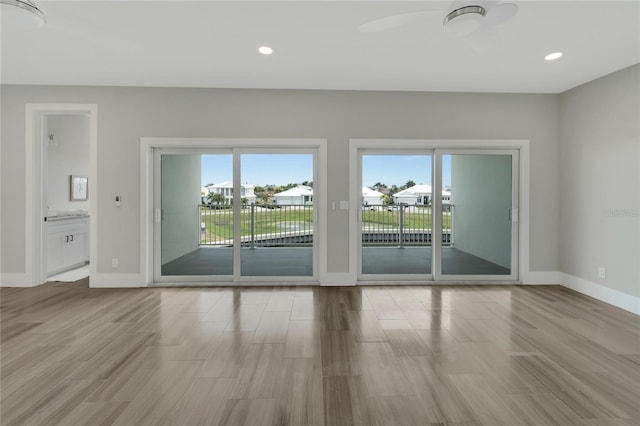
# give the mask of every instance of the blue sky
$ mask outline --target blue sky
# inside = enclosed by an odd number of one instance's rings
[[[311,154],[246,154],[241,156],[242,164],[241,181],[259,185],[273,184],[280,185],[314,180],[312,168],[313,160]],[[431,157],[416,155],[363,155],[363,174],[362,181],[364,186],[372,186],[377,182],[381,182],[389,186],[395,185],[402,186],[410,179],[419,184],[431,184]],[[232,181],[232,155],[202,155],[202,185],[227,181]],[[443,186],[450,186],[450,156],[443,156]]]
[[[242,154],[241,159],[241,182],[263,186],[268,184],[283,185],[313,180],[313,157],[309,154]],[[202,184],[217,183],[233,180],[232,169],[232,155],[202,155]]]
[[[363,162],[362,166],[363,172],[362,181],[363,185],[371,187],[378,182],[385,183],[389,188],[393,185],[402,186],[409,180],[413,180],[417,184],[425,184],[432,185],[431,171],[431,156],[421,155],[363,155]],[[443,157],[443,186],[450,186],[450,176],[451,162],[449,154]]]

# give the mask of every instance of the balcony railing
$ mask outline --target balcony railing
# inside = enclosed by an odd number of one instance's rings
[[[411,205],[364,205],[362,212],[362,240],[363,246],[418,246],[431,245],[433,234],[433,211],[431,206]],[[442,206],[442,245],[451,245],[453,240],[452,235],[452,219],[453,205],[446,204]]]
[[[272,205],[248,205],[241,208],[241,247],[274,247],[311,246],[313,242],[313,206],[307,205],[284,205],[280,206]],[[205,206],[200,206],[201,237],[200,244],[210,246],[231,246],[233,242],[233,212],[230,206],[209,207]]]
[[[305,205],[249,205],[242,208],[240,217],[241,247],[282,247],[311,246],[313,242],[313,206]],[[432,244],[432,229],[433,219],[431,206],[414,206],[402,205],[380,206],[363,205],[361,221],[362,242],[364,246],[423,246]],[[200,245],[211,246],[232,246],[234,237],[233,210],[228,206],[199,206],[200,224]],[[442,245],[451,245],[453,241],[453,205],[442,205]]]

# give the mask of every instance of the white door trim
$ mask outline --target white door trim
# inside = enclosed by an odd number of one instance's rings
[[[25,107],[25,254],[25,277],[23,282],[29,286],[36,286],[44,283],[47,279],[44,246],[46,228],[44,223],[43,164],[43,149],[42,118],[48,114],[87,114],[90,119],[90,167],[89,180],[93,196],[89,197],[90,229],[90,275],[94,276],[96,272],[97,258],[97,226],[98,220],[97,197],[98,180],[97,167],[97,140],[98,104],[27,103]]]
[[[149,286],[154,281],[153,266],[153,184],[153,153],[156,148],[166,149],[170,148],[181,149],[231,149],[239,153],[245,153],[279,149],[285,150],[306,149],[317,150],[314,166],[314,185],[318,193],[314,195],[314,206],[316,206],[318,233],[313,281],[307,281],[297,277],[290,277],[290,285],[301,281],[307,284],[324,282],[327,272],[327,140],[319,138],[177,138],[143,137],[141,141],[140,165],[141,175],[141,184],[140,193],[145,195],[141,205],[140,222],[140,259],[144,285]],[[237,277],[232,281],[209,281],[209,285],[256,285],[267,284],[272,285],[276,282],[281,282],[289,277]],[[234,164],[234,181],[239,182],[239,164]],[[193,284],[190,282],[180,282],[179,285]],[[170,285],[173,283],[163,283],[160,285]]]

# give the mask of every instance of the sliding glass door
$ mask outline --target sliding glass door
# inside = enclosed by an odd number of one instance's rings
[[[518,196],[518,151],[500,150],[436,150],[436,187],[442,192],[436,195],[438,200],[435,207],[437,232],[442,233],[434,247],[434,275],[436,280],[466,280],[471,279],[494,280],[517,280]]]
[[[315,264],[317,242],[314,236],[317,221],[316,206],[314,202],[314,185],[316,165],[316,151],[312,149],[252,149],[231,147],[225,150],[197,149],[157,149],[154,155],[154,282],[239,282],[317,279]]]
[[[357,218],[360,240],[358,263],[358,279],[364,282],[448,281],[455,282],[478,281],[518,281],[518,169],[519,159],[517,150],[480,149],[421,150],[409,149],[363,149],[358,150],[360,186],[362,190]]]
[[[218,279],[230,279],[233,274],[234,255],[232,182],[233,156],[231,152],[212,152],[204,153],[192,150],[163,150],[155,153],[155,173],[156,177],[155,194],[155,278],[161,281],[167,277],[177,281],[191,280],[206,276]]]
[[[241,211],[240,274],[244,277],[288,276],[313,277],[313,254],[315,211],[314,206],[314,156],[310,153],[272,153],[241,154]]]
[[[386,280],[400,278],[404,280],[414,280],[429,279],[432,273],[432,197],[432,156],[430,151],[399,152],[395,151],[363,151],[360,157],[362,190],[360,204],[360,233],[361,237],[360,258],[360,278],[372,280]]]

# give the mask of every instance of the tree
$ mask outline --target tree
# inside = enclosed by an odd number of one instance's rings
[[[405,189],[408,188],[415,186],[416,184],[413,180],[409,180],[405,183],[404,187]]]
[[[388,195],[392,195],[398,192],[399,192],[400,188],[396,187],[398,186],[394,184],[395,185],[392,185],[388,193],[390,194]]]
[[[227,201],[224,195],[220,193],[210,193],[207,197],[207,199],[210,204],[214,204],[219,205],[223,204]]]
[[[249,201],[248,198],[244,197],[241,200],[242,205],[245,206],[247,205]]]
[[[383,189],[387,188],[387,185],[383,183],[379,182],[376,182],[373,186],[373,188],[378,189],[376,190]]]
[[[393,204],[393,197],[389,194],[383,194],[381,197],[382,201],[384,205],[389,205]]]
[[[268,204],[270,200],[270,194],[266,192],[265,192],[261,194],[260,197],[264,204]]]

